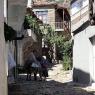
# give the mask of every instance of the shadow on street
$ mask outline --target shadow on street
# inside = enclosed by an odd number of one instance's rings
[[[26,81],[26,75],[19,75],[19,77],[16,83],[14,84],[9,85],[8,88],[8,95],[91,95],[95,95],[94,92],[95,94],[95,91],[91,91],[87,92],[86,90],[82,89],[84,87],[79,85],[72,83],[74,82],[63,83],[52,80],[48,81],[39,81],[39,79],[36,81],[33,80],[33,75],[31,81]]]

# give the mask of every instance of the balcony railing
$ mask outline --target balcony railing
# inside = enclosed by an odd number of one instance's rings
[[[64,22],[55,22],[55,29],[63,29],[64,24],[62,23]]]
[[[83,23],[87,22],[89,19],[89,5],[86,6],[82,8],[80,8],[82,9],[78,11],[78,12],[71,16],[71,30],[72,32],[79,28],[82,24],[83,26]]]

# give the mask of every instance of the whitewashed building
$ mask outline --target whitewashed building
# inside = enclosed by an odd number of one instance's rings
[[[94,19],[91,17],[94,17],[94,13],[93,8],[94,10],[95,4],[93,7],[93,5],[95,1],[95,0],[72,0],[71,3],[71,31],[73,38],[73,42],[74,40],[73,45],[73,81],[77,82],[82,83],[93,85],[95,82],[95,28],[94,21],[93,23]],[[93,25],[91,24],[92,22],[93,24]],[[93,19],[93,21],[92,20],[90,19]],[[92,15],[91,13],[92,11]]]
[[[25,10],[26,10],[27,0],[0,0],[0,95],[6,95],[8,94],[7,87],[8,87],[7,82],[7,75],[6,62],[8,61],[6,57],[6,47],[4,35],[4,21],[14,29],[19,32],[20,31],[21,31],[22,24],[24,20]]]
[[[0,0],[0,95],[7,95],[7,75],[6,71],[5,58],[5,45],[4,32],[4,15],[3,17],[4,11],[4,0]]]
[[[23,34],[22,30],[23,32],[23,24],[25,16],[27,5],[27,1],[29,0],[18,0],[20,1],[12,0],[4,0],[4,20],[7,24],[7,25],[12,27],[16,32],[16,37],[21,37]],[[9,50],[10,50],[17,64],[18,62],[19,64],[19,59],[22,57],[19,51],[21,51],[20,48],[21,40],[14,40],[10,41],[7,41],[6,44],[6,62],[8,65],[7,60],[8,58],[8,54],[7,54]]]

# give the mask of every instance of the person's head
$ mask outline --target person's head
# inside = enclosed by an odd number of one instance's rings
[[[39,62],[43,59],[42,58],[41,56],[38,56],[37,59]]]

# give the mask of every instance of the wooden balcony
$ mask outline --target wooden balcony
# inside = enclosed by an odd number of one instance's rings
[[[63,31],[64,29],[64,23],[62,22],[55,22],[55,31]]]
[[[60,31],[60,32],[64,31],[68,31],[69,33],[70,29],[70,21],[66,21],[62,22],[55,22],[55,31]]]

